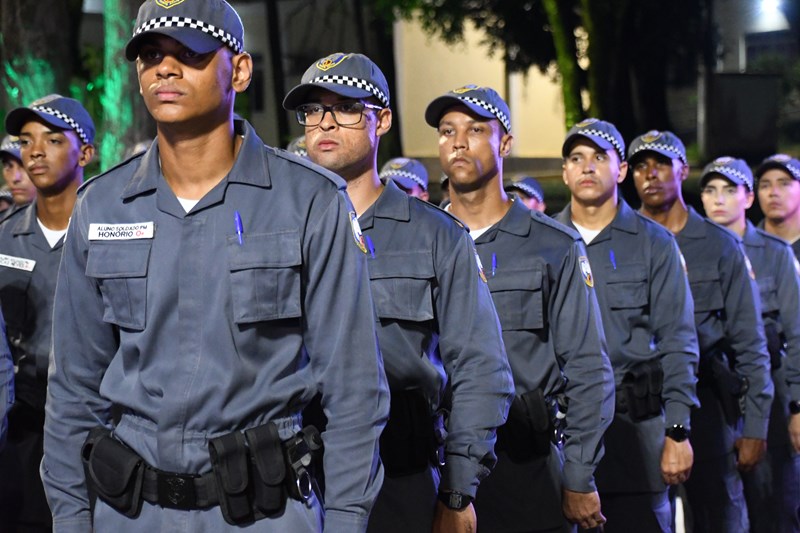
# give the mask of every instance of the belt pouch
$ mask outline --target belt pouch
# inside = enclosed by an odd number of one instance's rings
[[[113,438],[107,430],[90,433],[82,449],[82,456],[87,465],[88,476],[87,481],[97,495],[111,507],[128,517],[137,517],[140,511],[142,500],[141,495],[145,465],[141,457],[123,443]]]
[[[273,422],[244,431],[254,466],[254,473],[252,477],[253,489],[253,502],[256,510],[267,516],[275,514],[281,510],[286,500],[284,485],[286,470],[279,434],[276,425]]]
[[[380,439],[380,455],[386,471],[386,475],[390,477],[399,477],[421,472],[430,466],[430,447],[432,439],[430,435],[433,431],[428,403],[418,390],[411,391],[392,391],[389,418]]]
[[[739,399],[744,396],[748,388],[748,384],[747,380],[729,367],[727,359],[724,355],[715,355],[711,360],[710,366],[715,394],[719,400],[726,422],[730,425],[735,425],[742,416],[742,411]]]
[[[784,337],[778,330],[774,323],[764,324],[765,335],[767,343],[767,348],[770,355],[771,368],[773,371],[780,368],[782,364],[782,360],[785,353],[784,347],[785,341]]]
[[[624,392],[630,417],[636,422],[647,420],[661,415],[661,394],[663,386],[663,371],[659,360],[653,359],[636,364],[630,368],[623,377],[621,386]]]
[[[498,439],[498,448],[505,450],[512,462],[519,464],[526,463],[535,458],[546,456],[550,451],[551,434],[552,424],[542,390],[538,388],[513,398],[506,423],[497,429]]]
[[[217,484],[221,510],[226,523],[237,525],[253,522],[254,518],[248,490],[249,482],[248,459],[248,452],[243,434],[239,432],[234,432],[209,440],[209,453]]]

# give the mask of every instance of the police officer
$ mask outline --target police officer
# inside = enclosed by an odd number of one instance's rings
[[[698,356],[691,295],[676,241],[666,229],[632,210],[619,195],[618,186],[627,175],[624,140],[612,123],[588,118],[572,127],[563,144],[563,179],[571,194],[571,201],[555,218],[561,222],[575,227],[583,236],[594,275],[594,282],[615,377],[617,402],[614,419],[604,437],[606,452],[598,468],[597,481],[604,512],[608,520],[606,531],[672,531],[672,511],[666,486],[684,482],[691,472],[693,453],[689,438],[691,409],[698,406],[695,387]]]
[[[513,140],[508,106],[493,88],[468,85],[453,90],[433,100],[425,110],[426,123],[437,129],[440,162],[450,181],[451,201],[449,209],[470,227],[500,319],[504,339],[514,376],[516,395],[506,425],[498,430],[498,466],[481,486],[476,502],[479,523],[484,531],[497,532],[572,530],[571,522],[586,528],[600,526],[604,521],[594,481],[594,471],[602,454],[601,436],[613,417],[613,379],[593,286],[593,277],[579,234],[509,197],[503,189],[503,160],[509,155]],[[564,430],[563,449],[559,435]]]
[[[800,257],[800,161],[786,154],[775,154],[768,157],[760,164],[755,173],[758,183],[758,199],[764,218],[759,226],[768,233],[775,235],[790,243],[792,247],[796,257]]]
[[[413,196],[425,201],[429,201],[428,184],[428,174],[426,168],[420,161],[410,158],[401,157],[391,159],[384,164],[380,171],[379,177],[384,183],[386,179],[392,179],[398,187],[410,196]]]
[[[529,176],[525,176],[514,181],[509,185],[504,188],[507,193],[514,193],[521,202],[527,207],[532,210],[536,210],[544,213],[546,209],[546,205],[544,197],[544,192],[542,186],[535,178]]]
[[[37,190],[36,201],[8,216],[0,226],[0,300],[8,329],[8,336],[17,372],[15,379],[16,401],[9,418],[9,444],[0,458],[5,474],[0,481],[0,520],[8,530],[18,527],[36,527],[48,531],[52,521],[39,475],[39,466],[42,456],[43,425],[56,277],[64,245],[64,237],[76,198],[76,192],[83,180],[84,169],[94,155],[94,125],[88,113],[78,101],[58,95],[50,95],[35,101],[29,106],[14,109],[6,116],[6,130],[20,137],[22,162]]]
[[[88,182],[81,190],[71,222],[58,282],[42,473],[58,531],[228,531],[291,532],[322,531],[323,512],[307,468],[321,443],[313,431],[301,428],[300,411],[318,390],[330,421],[324,439],[326,475],[324,531],[362,532],[382,478],[376,446],[388,412],[388,392],[376,344],[363,241],[340,179],[281,150],[266,147],[246,121],[233,119],[234,97],[248,87],[254,65],[243,47],[243,26],[236,11],[223,0],[146,1],[139,9],[134,35],[124,50],[129,61],[135,60],[143,100],[157,127],[157,139],[149,149]],[[98,498],[91,513],[87,485]]]
[[[0,144],[0,159],[3,169],[3,176],[7,185],[10,189],[13,201],[13,208],[23,207],[31,203],[36,196],[36,188],[30,179],[22,163],[19,139],[13,136],[6,136]]]
[[[797,272],[800,268],[790,246],[783,240],[755,227],[746,217],[746,211],[754,201],[753,176],[745,160],[723,157],[711,162],[704,170],[700,180],[701,196],[707,217],[742,237],[747,255],[751,261],[759,289],[762,315],[771,362],[771,373],[775,389],[775,396],[770,415],[767,452],[764,459],[750,472],[743,474],[744,485],[752,532],[800,532],[800,429],[800,415],[791,415],[789,410],[793,398],[800,398],[800,321],[796,313],[800,306],[800,283]]]
[[[392,179],[380,180],[376,160],[380,137],[390,130],[392,118],[388,85],[380,69],[366,55],[337,53],[320,59],[308,68],[299,84],[287,94],[283,107],[296,110],[298,121],[305,126],[310,159],[344,177],[366,238],[372,292],[379,321],[378,336],[392,395],[390,419],[381,439],[381,455],[387,475],[370,519],[369,530],[377,533],[445,531],[471,532],[476,529],[472,502],[479,484],[494,464],[495,428],[504,422],[514,388],[496,313],[470,238],[463,225],[439,209],[400,190]],[[440,470],[430,462],[434,418],[444,401],[449,388],[447,430]]]
[[[308,153],[305,141],[305,135],[301,135],[296,137],[287,145],[286,150],[292,153],[301,157],[308,158]]]
[[[642,201],[641,213],[659,222],[674,234],[686,263],[689,282],[694,302],[694,316],[700,353],[697,394],[702,408],[692,411],[692,441],[695,457],[692,475],[685,485],[697,531],[747,531],[749,524],[738,471],[751,470],[761,459],[766,448],[767,426],[773,391],[756,285],[740,240],[730,232],[703,218],[684,202],[680,186],[689,174],[685,147],[676,136],[667,132],[651,131],[633,139],[628,154],[637,192]]]

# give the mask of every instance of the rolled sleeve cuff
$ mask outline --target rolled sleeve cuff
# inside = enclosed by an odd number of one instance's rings
[[[338,510],[327,509],[325,514],[324,525],[323,529],[325,533],[362,533],[366,532],[368,521],[368,517]]]
[[[594,492],[597,490],[594,478],[595,467],[591,465],[578,464],[569,462],[565,462],[563,469],[563,484],[565,489],[575,492],[584,493]]]
[[[745,415],[743,431],[743,437],[747,438],[760,439],[765,440],[767,437],[769,418],[765,418]]]
[[[665,429],[673,427],[675,425],[680,425],[687,429],[690,429],[691,411],[691,407],[676,401],[668,401],[665,405]]]
[[[441,491],[452,491],[461,493],[469,496],[475,498],[480,481],[488,475],[489,471],[485,466],[473,462],[466,457],[455,455],[446,455],[445,465],[442,469],[441,483],[439,489]]]

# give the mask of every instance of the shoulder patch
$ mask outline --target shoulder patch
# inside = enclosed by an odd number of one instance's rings
[[[361,251],[365,254],[367,253],[367,249],[366,245],[365,238],[362,232],[358,221],[358,217],[355,211],[350,211],[349,213],[352,233],[356,244]]]
[[[477,251],[473,245],[473,250],[476,260],[478,269],[479,277],[484,283],[488,283],[479,255]]]
[[[752,280],[756,280],[756,276],[751,263],[747,254],[743,252],[743,253],[747,270],[748,270],[748,274]]]
[[[588,287],[593,288],[593,277],[588,257],[584,256],[579,256],[579,267],[584,281]]]

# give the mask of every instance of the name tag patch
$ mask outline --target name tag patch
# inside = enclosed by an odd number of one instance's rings
[[[90,224],[88,238],[90,241],[103,240],[125,240],[148,239],[153,239],[154,235],[154,222],[142,222],[140,223],[118,224],[100,224],[94,223]]]
[[[0,266],[31,272],[33,271],[36,263],[35,260],[0,254]]]

